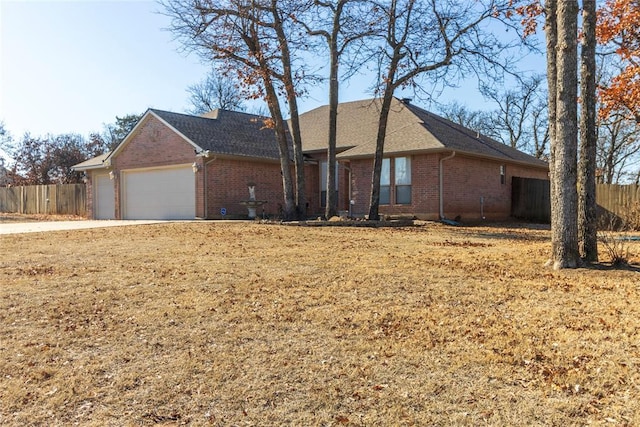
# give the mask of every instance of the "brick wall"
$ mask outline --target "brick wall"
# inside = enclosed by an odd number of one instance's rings
[[[177,134],[169,129],[151,114],[133,138],[117,155],[113,160],[114,169],[121,170],[134,168],[155,167],[192,163],[196,159],[194,147]]]
[[[511,177],[516,176],[529,178],[548,179],[548,172],[543,169],[528,167],[515,164],[459,155],[443,162],[444,216],[452,219],[459,216],[464,220],[477,220],[483,216],[487,219],[505,219],[509,217],[511,204]],[[394,204],[395,198],[393,184],[391,188],[391,205],[380,205],[380,213],[388,215],[410,214],[425,219],[439,219],[439,160],[450,154],[411,155],[412,181],[412,199],[409,205]],[[357,159],[350,162],[352,177],[352,198],[356,201],[352,211],[355,216],[362,216],[368,213],[373,159]],[[505,184],[501,184],[500,165],[505,165]],[[394,173],[394,161],[391,165],[392,185]]]
[[[395,204],[395,189],[391,185],[390,205],[380,205],[379,213],[389,215],[398,215],[405,214],[433,218],[433,213],[438,213],[438,155],[413,155],[411,159],[412,195],[410,204]],[[352,212],[354,216],[362,216],[368,214],[370,198],[373,163],[373,159],[359,159],[351,161],[352,181],[352,198],[355,202]],[[395,173],[393,160],[390,162],[392,182]]]
[[[496,220],[505,219],[510,216],[511,204],[511,180],[513,176],[544,179],[548,179],[548,172],[542,169],[523,166],[517,164],[479,159],[471,157],[458,156],[444,162],[444,213],[446,218],[454,218],[459,216],[464,220],[491,219]],[[503,182],[501,178],[500,166],[504,166],[505,177]]]
[[[351,177],[351,198],[354,202],[352,209],[352,214],[355,216],[363,216],[368,213],[371,187],[371,181],[373,166],[373,159],[359,159],[350,161]]]
[[[194,163],[199,170],[195,173],[195,191],[196,213],[196,218],[205,219],[207,216],[206,210],[205,195],[205,185],[206,173],[204,172],[206,165],[208,159],[201,157],[196,157]]]
[[[225,208],[228,217],[246,217],[248,212],[246,207],[239,203],[249,199],[248,183],[255,183],[255,194],[257,200],[267,200],[266,204],[257,209],[257,214],[261,217],[264,207],[264,213],[269,216],[278,215],[284,203],[283,194],[282,176],[280,170],[280,164],[275,162],[260,162],[248,160],[242,160],[227,158],[218,158],[208,161],[206,169],[207,189],[207,218],[221,218],[221,208]]]

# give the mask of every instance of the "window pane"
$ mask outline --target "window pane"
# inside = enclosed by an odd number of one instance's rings
[[[384,186],[380,185],[380,191],[379,204],[383,205],[387,205],[390,204],[390,186]]]
[[[400,186],[396,186],[396,203],[399,204],[411,204],[411,185],[404,185]]]
[[[395,185],[411,185],[411,167],[410,158],[406,157],[395,158]]]
[[[390,185],[390,159],[386,158],[382,160],[382,166],[380,184],[382,186],[386,186]]]
[[[326,191],[327,183],[327,161],[320,161],[320,189]],[[339,173],[338,162],[336,162],[334,170],[335,172],[335,189],[338,190],[338,181]]]

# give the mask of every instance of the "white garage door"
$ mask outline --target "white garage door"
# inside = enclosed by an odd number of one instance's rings
[[[181,167],[144,170],[140,171],[134,170],[123,171],[123,205],[124,219],[195,219],[195,180],[191,165]]]
[[[107,174],[95,175],[95,199],[96,203],[95,210],[95,219],[115,219],[115,197],[114,184]]]

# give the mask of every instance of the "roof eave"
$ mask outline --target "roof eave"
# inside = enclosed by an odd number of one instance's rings
[[[107,166],[103,163],[99,165],[89,165],[81,167],[77,167],[81,165],[75,165],[71,167],[71,170],[76,171],[85,171],[92,170],[107,169]]]
[[[305,150],[303,150],[303,154],[311,154],[309,155],[318,154],[322,154],[327,152],[327,147],[322,147],[324,148],[317,148]],[[350,145],[352,146],[344,146],[336,147],[336,153],[337,155],[344,152],[356,147],[355,145]]]
[[[464,150],[447,147],[438,148],[421,150],[397,151],[389,151],[384,153],[385,156],[409,155],[426,154],[436,154],[454,151],[460,155],[491,160],[499,162],[504,162],[542,169],[548,170],[549,168],[548,164],[539,164],[535,162],[531,162],[509,158],[480,154]],[[373,158],[375,154],[371,153],[369,154],[359,154],[348,156],[337,156],[339,160],[356,160],[360,159]]]
[[[232,160],[238,160],[259,162],[280,163],[280,159],[272,157],[265,157],[245,155],[235,154],[222,153],[218,153],[214,151],[211,151],[209,158],[225,159]]]
[[[539,161],[545,164],[540,164],[534,161],[530,161],[514,159],[507,157],[501,157],[497,156],[485,155],[467,151],[461,150],[453,150],[462,155],[467,155],[465,156],[472,157],[481,158],[493,160],[499,162],[504,162],[516,164],[531,167],[535,167],[541,169],[549,170],[549,167],[547,163],[541,160]]]
[[[443,152],[460,151],[458,150],[452,150],[451,148],[443,147],[439,147],[437,148],[424,149],[410,150],[393,150],[384,152],[384,156],[410,155],[421,154],[437,154]],[[374,157],[374,153],[362,153],[364,154],[344,155],[336,155],[340,160],[361,159]]]

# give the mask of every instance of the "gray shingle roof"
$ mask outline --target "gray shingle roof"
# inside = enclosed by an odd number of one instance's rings
[[[413,105],[408,104],[407,108],[423,121],[423,127],[433,135],[446,147],[451,149],[484,156],[507,159],[513,161],[529,163],[543,167],[547,167],[547,163],[530,155],[499,142],[458,124]]]
[[[265,127],[263,122],[264,118],[246,113],[222,110],[217,110],[205,116],[194,116],[153,109],[148,110],[155,114],[203,150],[216,154],[268,159],[279,159],[278,145],[275,136],[274,130]]]
[[[413,105],[404,103],[395,97],[391,107],[385,141],[385,154],[392,154],[456,150],[463,153],[530,164],[534,166],[547,167],[545,162],[482,135],[478,137],[477,132],[473,131]],[[370,157],[374,156],[380,103],[377,98],[340,104],[338,110],[338,133],[337,137],[338,157],[343,159],[363,157]],[[328,106],[322,106],[300,116],[304,151],[326,151],[328,135]]]
[[[547,167],[546,162],[505,145],[418,107],[394,98],[390,112],[385,143],[385,154],[392,154],[447,151],[452,150],[473,155],[528,164],[539,167]],[[195,116],[153,109],[148,110],[164,121],[203,151],[207,150],[214,154],[278,160],[279,156],[278,146],[273,129],[265,128],[262,117],[244,113],[222,110],[216,110],[204,116]],[[338,157],[343,159],[374,156],[380,105],[378,98],[359,101],[341,103],[338,108]],[[300,115],[303,150],[307,153],[326,151],[328,136],[328,106],[323,106]],[[80,170],[99,167],[107,153],[73,167]]]

